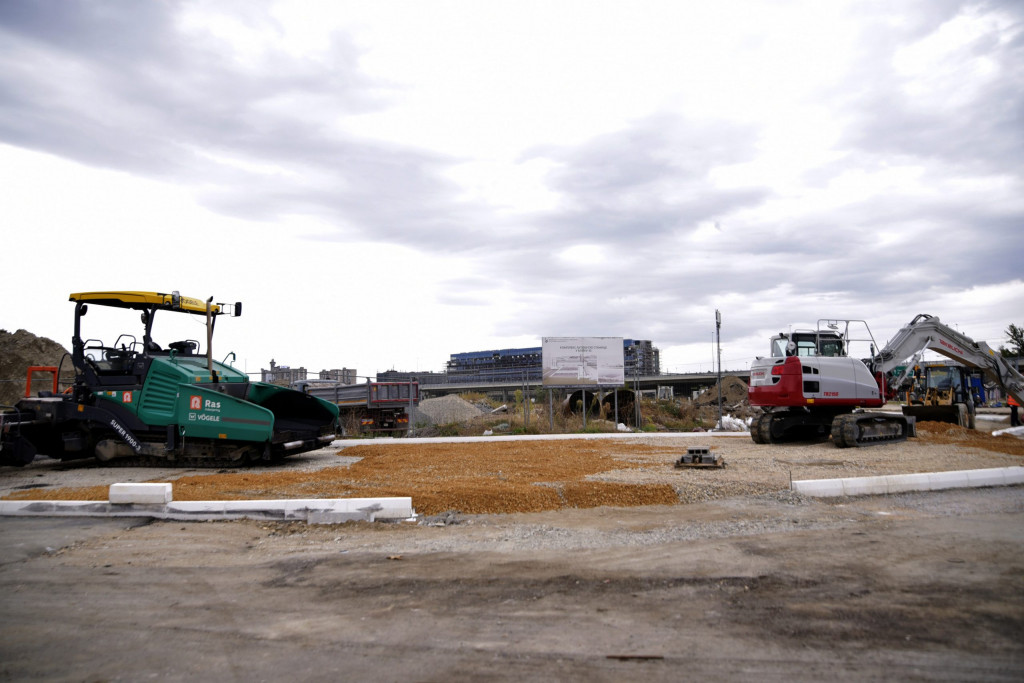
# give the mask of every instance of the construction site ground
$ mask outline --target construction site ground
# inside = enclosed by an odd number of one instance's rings
[[[110,482],[173,481],[175,500],[411,495],[420,520],[393,524],[314,525],[249,521],[190,523],[126,519],[12,518],[0,519],[0,679],[91,680],[416,680],[739,680],[1021,680],[1024,676],[1024,487],[1006,487],[829,499],[804,498],[788,489],[792,480],[1001,467],[1024,464],[1024,440],[986,433],[1008,425],[1002,415],[980,420],[978,433],[939,423],[921,424],[920,436],[905,443],[841,450],[828,443],[758,446],[744,436],[700,434],[557,440],[370,441],[303,454],[274,467],[221,471],[125,468],[41,460],[25,468],[0,468],[0,498],[104,498]],[[708,446],[728,463],[725,469],[690,470],[672,466],[687,447]]]

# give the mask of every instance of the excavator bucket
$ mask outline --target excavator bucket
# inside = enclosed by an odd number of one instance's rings
[[[942,422],[956,424],[969,429],[975,429],[974,416],[969,413],[968,408],[964,403],[945,405],[917,405],[903,406],[902,411],[905,416],[915,417],[917,422],[928,421]]]

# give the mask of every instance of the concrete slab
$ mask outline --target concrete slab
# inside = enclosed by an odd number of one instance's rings
[[[252,500],[240,501],[180,501],[163,504],[115,503],[91,501],[0,501],[0,516],[81,516],[104,517],[142,517],[188,521],[240,519],[244,518],[277,521],[303,521],[313,523],[335,523],[354,520],[369,521],[392,521],[416,518],[410,497],[387,498]]]
[[[109,502],[113,504],[165,504],[172,501],[172,483],[114,483],[109,488]]]
[[[846,495],[862,495],[871,494],[888,493],[889,484],[884,476],[868,476],[870,477],[850,478],[842,480],[844,493]]]
[[[968,482],[973,486],[994,486],[1005,485],[1007,482],[1007,472],[1000,470],[974,470],[965,472]]]
[[[966,487],[968,483],[968,479],[964,471],[950,471],[952,472],[927,473],[927,483],[913,490],[940,490],[952,488],[961,488]],[[912,481],[917,484],[917,479]]]
[[[923,491],[961,488],[1024,484],[1024,467],[1014,467],[926,473],[818,480],[801,480],[792,482],[792,489],[800,494],[817,497],[831,497],[849,495],[872,495],[913,491]]]

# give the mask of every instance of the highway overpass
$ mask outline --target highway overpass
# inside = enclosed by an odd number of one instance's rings
[[[692,397],[694,393],[715,385],[717,381],[717,373],[713,372],[698,373],[663,374],[627,378],[626,387],[633,390],[638,384],[641,391],[655,394],[659,387],[672,387],[675,396]],[[491,394],[499,394],[507,398],[516,390],[526,389],[532,391],[542,387],[541,382],[488,382],[460,380],[440,383],[432,379],[430,383],[420,383],[421,398],[439,397],[444,395],[471,392]],[[723,370],[721,375],[740,378],[749,385],[749,370]],[[614,387],[601,387],[608,390]]]

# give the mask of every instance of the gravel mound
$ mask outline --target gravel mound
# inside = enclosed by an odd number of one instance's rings
[[[483,414],[482,410],[470,403],[455,395],[447,396],[421,401],[418,406],[418,412],[420,416],[426,416],[434,424],[448,424],[468,421]]]
[[[21,328],[13,333],[0,328],[0,405],[12,405],[25,396],[26,369],[30,366],[60,366],[61,359],[68,353],[59,343],[44,337],[39,337]],[[33,396],[38,391],[52,389],[52,378],[48,373],[37,373],[34,377],[32,389]],[[73,369],[69,356],[63,366],[62,380],[67,383],[73,382]]]

